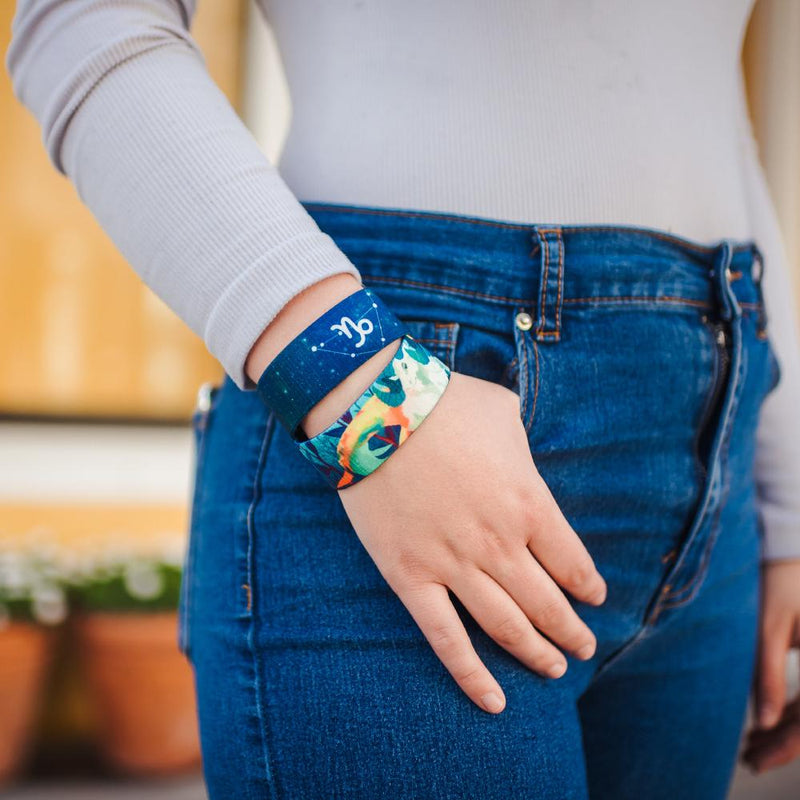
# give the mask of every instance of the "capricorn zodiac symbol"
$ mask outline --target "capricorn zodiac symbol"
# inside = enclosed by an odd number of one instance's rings
[[[349,317],[343,316],[340,323],[331,325],[331,330],[338,330],[341,336],[343,334],[352,339],[353,335],[348,328],[348,322],[354,331],[360,334],[360,339],[355,345],[356,348],[361,347],[366,340],[366,336],[373,331],[374,327],[372,323],[369,319],[361,318],[357,324]]]

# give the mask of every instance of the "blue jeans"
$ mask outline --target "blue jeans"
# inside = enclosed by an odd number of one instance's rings
[[[454,370],[514,389],[536,467],[608,583],[608,599],[598,608],[567,598],[598,638],[597,654],[585,663],[567,654],[568,671],[557,680],[534,673],[492,640],[451,595],[479,654],[506,693],[507,707],[499,716],[481,711],[456,685],[356,537],[339,499],[254,392],[241,392],[228,376],[195,412],[196,476],[180,618],[180,645],[194,667],[206,782],[211,797],[313,800],[498,800],[544,798],[714,800],[726,797],[745,717],[756,647],[761,525],[754,502],[754,446],[759,407],[781,376],[767,333],[756,243],[724,239],[708,247],[658,230],[639,227],[534,225],[449,214],[310,202],[303,204],[417,338]]]

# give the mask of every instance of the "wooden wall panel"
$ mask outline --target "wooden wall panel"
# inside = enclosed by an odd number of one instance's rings
[[[122,541],[131,552],[152,556],[162,552],[163,548],[170,546],[181,548],[186,544],[189,520],[189,509],[185,504],[125,503],[84,503],[77,502],[44,504],[8,503],[0,505],[0,516],[2,523],[0,530],[0,544],[15,543],[30,546],[40,532],[45,540],[89,554],[101,553],[105,548]]]
[[[0,70],[0,296],[0,414],[93,417],[186,419],[194,405],[197,388],[205,380],[219,381],[225,373],[202,342],[139,278],[81,202],[71,183],[53,168],[46,155],[39,126],[31,114],[13,96],[10,78],[5,70]],[[201,2],[191,31],[202,48],[211,74],[237,110],[240,106],[246,4],[242,1],[219,3]],[[14,0],[0,0],[0,47],[4,54],[8,48]]]

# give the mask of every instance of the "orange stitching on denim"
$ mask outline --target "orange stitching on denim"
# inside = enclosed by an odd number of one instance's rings
[[[562,298],[562,292],[564,257],[564,242],[559,234],[558,240],[559,250],[559,260],[558,283],[556,306],[556,333],[560,339]]]
[[[677,547],[673,547],[671,550],[664,554],[661,558],[661,563],[665,563],[671,560],[675,557]]]
[[[437,346],[447,362],[448,366],[452,369],[454,368],[454,355],[456,343],[456,332],[459,322],[449,322],[433,321],[434,329],[436,333],[444,332],[445,335],[439,338],[433,337],[415,337],[415,341],[433,346]]]
[[[533,406],[529,411],[527,410],[529,393],[528,389],[530,369],[527,340],[523,332],[523,352],[525,364],[526,409],[527,419],[525,422],[525,429],[527,434],[529,432],[533,419]],[[531,342],[533,342],[533,337],[530,337]]]
[[[557,293],[555,315],[555,330],[545,330],[547,319],[547,309],[549,289],[549,269],[551,257],[550,252],[550,243],[546,238],[541,240],[545,249],[545,266],[540,293],[540,311],[539,324],[536,330],[537,337],[550,336],[560,339],[561,310],[564,256],[564,244],[560,228],[545,229],[540,227],[539,232],[555,234],[558,251]]]
[[[240,587],[246,590],[245,591],[247,596],[247,611],[251,611],[252,601],[251,588],[249,584],[245,583]]]
[[[703,545],[703,550],[700,562],[691,578],[679,590],[665,593],[661,608],[674,608],[684,605],[692,600],[697,594],[707,573],[707,566],[714,546],[718,538],[720,526],[719,521],[723,500],[721,496],[712,517],[711,527],[707,539]],[[730,435],[725,445],[725,452],[727,453]],[[731,409],[734,414],[737,403],[733,403]],[[667,585],[672,589],[672,584]]]
[[[592,296],[586,297],[564,298],[563,303],[598,302],[608,301],[610,302],[621,301],[660,302],[674,302],[710,308],[710,304],[703,301],[676,296]]]
[[[378,283],[382,281],[388,283],[393,283],[401,285],[416,286],[460,294],[469,297],[479,297],[491,300],[498,300],[516,304],[527,304],[528,300],[524,298],[517,298],[491,294],[474,291],[468,291],[457,287],[434,284],[426,282],[403,278],[398,278],[391,276],[375,276],[361,272],[362,277],[374,282]]]
[[[414,286],[459,294],[468,297],[474,297],[505,302],[520,305],[527,305],[529,301],[525,298],[518,298],[473,291],[469,291],[456,287],[443,285],[403,278],[398,278],[391,276],[378,276],[361,273],[362,277],[377,283],[383,282],[391,284]],[[683,303],[699,307],[712,308],[710,304],[703,301],[676,296],[585,296],[583,297],[563,298],[562,303],[605,302],[633,301],[648,302],[666,302]],[[740,304],[740,306],[749,307],[757,307],[757,304]]]
[[[530,426],[535,416],[539,386],[539,359],[538,346],[536,340],[531,336],[531,341],[534,348],[535,360],[535,388],[533,402],[529,424],[525,431],[529,431]]]
[[[451,338],[447,339],[421,338],[415,338],[415,341],[428,345],[433,350],[438,350],[448,362],[448,366],[452,367],[453,356],[455,349],[455,340]]]
[[[757,338],[764,340],[768,338],[769,337],[769,333],[767,331],[765,327],[764,329],[760,329],[756,331],[756,334]]]
[[[392,216],[427,219],[438,219],[466,224],[480,225],[515,230],[525,230],[532,228],[532,223],[507,223],[496,220],[473,218],[447,213],[357,207],[353,208],[340,207],[335,204],[320,202],[302,202],[304,208],[317,208],[338,213],[357,213],[384,216]],[[567,234],[580,231],[588,231],[593,232],[614,230],[626,232],[640,233],[655,238],[680,245],[699,253],[710,255],[717,249],[718,245],[701,245],[681,237],[641,226],[627,225],[598,225],[562,225],[559,229]],[[733,247],[732,252],[736,253],[752,249],[750,244],[743,243]],[[553,229],[540,229],[544,232],[552,232]]]
[[[743,274],[743,272],[736,270],[730,272],[730,278],[732,281],[741,278]]]
[[[710,555],[719,533],[719,522],[722,506],[726,498],[726,493],[729,489],[730,474],[726,469],[732,434],[732,429],[740,403],[741,393],[734,390],[740,386],[744,377],[745,360],[740,356],[735,374],[729,379],[719,412],[719,423],[723,432],[725,431],[725,424],[729,419],[727,431],[718,452],[722,474],[727,476],[724,486],[720,490],[720,496],[714,511],[708,536],[704,546],[700,562],[691,578],[679,589],[666,595],[662,603],[662,608],[678,607],[687,603],[695,597],[705,576]],[[733,392],[726,414],[726,399],[732,390]],[[697,530],[687,544],[688,548],[692,546]]]
[[[547,299],[549,265],[550,259],[550,248],[547,239],[542,239],[542,245],[544,248],[545,259],[544,270],[540,291],[540,311],[538,331],[544,328],[546,303]]]
[[[502,381],[506,381],[510,379],[511,375],[513,375],[518,362],[518,357],[515,355],[509,363],[507,364],[502,377]]]
[[[517,344],[517,352],[519,356],[519,368],[517,376],[517,382],[519,386],[519,401],[520,408],[519,412],[526,431],[528,430],[528,425],[525,420],[528,412],[528,373],[529,369],[528,360],[528,346],[525,340],[525,334],[518,329],[520,328],[515,328],[514,340]]]
[[[709,533],[709,537],[702,547],[704,547],[700,563],[697,567],[692,577],[677,590],[664,593],[661,605],[661,609],[678,607],[692,600],[695,596],[706,573],[706,567],[710,553],[711,546],[716,539],[712,529]],[[674,584],[666,584],[671,590]],[[715,519],[717,514],[715,510]]]

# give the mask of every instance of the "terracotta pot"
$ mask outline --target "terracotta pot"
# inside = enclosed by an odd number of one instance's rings
[[[76,619],[76,628],[89,690],[95,703],[100,731],[100,749],[108,762],[122,772],[144,775],[164,775],[198,768],[201,762],[192,668],[177,647],[177,617],[175,612],[162,613],[91,613]]]
[[[13,622],[0,631],[0,783],[6,783],[21,771],[29,751],[38,715],[43,686],[53,651],[54,636],[52,630],[31,623]]]

